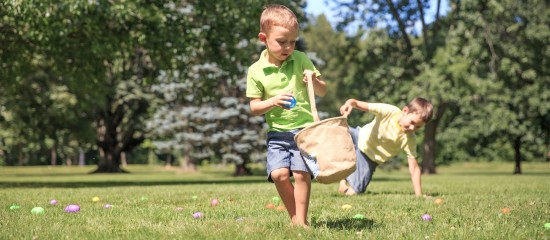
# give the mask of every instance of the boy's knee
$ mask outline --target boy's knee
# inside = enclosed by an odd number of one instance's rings
[[[309,173],[301,171],[293,171],[293,176],[295,180],[300,181],[307,181],[311,179],[311,175]]]
[[[280,168],[282,169],[278,169],[271,172],[271,179],[275,182],[288,181],[290,178],[290,174],[289,170],[285,168]]]

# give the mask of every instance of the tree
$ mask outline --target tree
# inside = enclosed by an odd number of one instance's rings
[[[219,161],[226,163],[235,163],[235,176],[252,174],[246,165],[250,162],[257,162],[265,159],[265,134],[266,128],[263,117],[252,117],[249,112],[248,100],[245,95],[246,81],[246,69],[257,57],[261,50],[257,36],[261,11],[266,2],[258,1],[245,1],[248,8],[242,8],[243,2],[219,1],[215,3],[206,2],[195,5],[194,22],[189,31],[197,34],[198,46],[193,55],[186,57],[185,63],[189,68],[166,72],[155,87],[156,92],[163,97],[164,106],[158,108],[149,124],[149,129],[153,129],[151,137],[159,150],[163,152],[174,152],[185,157],[187,163],[197,164],[204,160]],[[300,8],[301,1],[283,1],[282,3],[294,9],[299,18],[302,14]]]
[[[338,29],[343,29],[351,24],[357,24],[359,28],[357,35],[365,35],[365,47],[359,53],[364,52],[368,54],[357,54],[366,59],[359,59],[362,63],[357,71],[356,81],[349,83],[351,89],[369,89],[372,94],[368,95],[366,99],[371,98],[375,101],[380,101],[403,105],[413,98],[412,93],[430,98],[430,93],[424,88],[412,89],[419,85],[415,80],[422,73],[423,63],[430,62],[437,47],[444,44],[439,35],[442,23],[440,16],[440,0],[437,4],[433,22],[428,25],[426,11],[430,8],[429,1],[425,0],[411,1],[378,1],[366,0],[350,2],[333,0],[337,7],[339,13],[343,20],[338,25]],[[427,124],[422,138],[424,142],[423,150],[422,172],[427,173],[435,173],[435,139],[439,121],[446,109],[448,103],[442,99],[435,98],[436,115],[433,121]],[[419,22],[422,26],[419,31],[414,25]],[[360,84],[355,82],[365,82]]]
[[[484,134],[480,137],[472,138],[477,144],[473,145],[486,147],[493,151],[500,148],[501,158],[514,158],[515,166],[514,173],[521,173],[521,163],[525,158],[529,159],[538,158],[543,159],[547,149],[550,131],[544,122],[548,122],[550,117],[548,104],[543,104],[549,100],[550,79],[548,70],[542,66],[547,63],[550,56],[546,50],[549,43],[549,33],[548,2],[535,0],[526,2],[508,1],[490,1],[486,2],[464,1],[462,6],[465,10],[461,15],[461,20],[464,25],[471,26],[469,30],[461,29],[469,39],[458,46],[468,50],[468,57],[470,62],[475,63],[479,62],[484,64],[470,64],[469,69],[470,74],[478,80],[473,103],[476,108],[472,115],[482,120],[472,120],[468,130],[483,129]],[[480,149],[477,154],[486,154],[487,150]],[[476,113],[481,113],[486,116],[480,116]],[[512,151],[502,151],[508,149]]]

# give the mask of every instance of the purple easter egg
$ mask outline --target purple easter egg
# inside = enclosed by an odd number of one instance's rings
[[[211,205],[214,206],[218,205],[219,204],[219,200],[215,199],[211,200]]]
[[[432,219],[433,218],[429,215],[428,214],[424,214],[423,216],[422,214],[422,219],[425,221],[431,221]]]
[[[202,212],[197,212],[193,213],[193,218],[197,219],[198,218],[202,218],[204,216]]]
[[[77,205],[68,205],[64,210],[65,212],[72,213],[78,212],[80,211],[80,207]]]
[[[58,201],[54,199],[55,200],[51,200],[50,203],[51,205],[55,205],[59,202]]]
[[[112,205],[110,204],[106,204],[105,203],[104,208],[112,208]]]

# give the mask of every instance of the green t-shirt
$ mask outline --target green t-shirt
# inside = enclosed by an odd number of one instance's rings
[[[296,100],[296,106],[290,110],[286,110],[279,107],[274,107],[265,114],[266,120],[269,126],[269,131],[281,132],[305,127],[314,121],[311,111],[307,89],[307,87],[303,81],[303,72],[307,69],[314,71],[319,77],[320,74],[306,54],[296,50],[282,63],[281,67],[277,67],[276,65],[269,63],[266,57],[267,49],[261,53],[260,59],[248,68],[246,96],[250,98],[259,98],[265,100],[282,93],[292,92]]]

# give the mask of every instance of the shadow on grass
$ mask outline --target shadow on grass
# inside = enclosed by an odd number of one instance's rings
[[[136,186],[154,186],[177,185],[211,184],[238,184],[261,183],[266,182],[266,179],[250,178],[241,178],[237,177],[233,179],[219,180],[202,180],[160,181],[138,181],[140,180],[132,181],[92,181],[88,182],[84,181],[55,182],[4,182],[0,183],[0,188],[75,188],[98,187],[113,187]]]
[[[317,228],[322,227],[324,227],[332,229],[338,229],[347,230],[360,231],[366,229],[370,229],[374,228],[374,221],[370,219],[356,219],[344,218],[346,219],[341,219],[326,221],[313,221],[313,222],[312,226]]]

